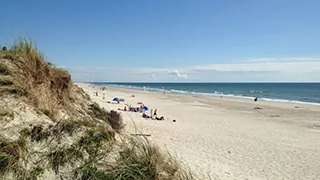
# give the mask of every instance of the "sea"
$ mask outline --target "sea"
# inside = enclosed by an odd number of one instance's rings
[[[320,105],[320,83],[135,83],[97,82],[91,84],[128,88],[152,91],[157,91],[161,92],[182,94],[189,95],[215,96],[219,96],[241,98],[252,99],[257,97],[266,101],[273,101],[286,102],[317,105]]]

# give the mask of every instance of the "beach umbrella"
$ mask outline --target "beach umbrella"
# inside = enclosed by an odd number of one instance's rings
[[[137,104],[144,104],[142,102],[138,102]]]
[[[119,101],[119,98],[115,97],[114,99],[113,97],[113,101]]]
[[[148,107],[147,106],[142,107],[145,108],[143,109],[147,111],[148,109]]]

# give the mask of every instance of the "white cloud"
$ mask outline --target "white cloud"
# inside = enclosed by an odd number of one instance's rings
[[[144,82],[149,81],[152,79],[160,82],[167,81],[206,81],[219,82],[223,81],[227,82],[246,81],[320,81],[320,59],[312,58],[258,58],[256,59],[250,59],[237,63],[222,64],[222,63],[202,65],[187,67],[165,68],[154,68],[150,67],[136,68],[117,68],[117,69],[105,67],[81,68],[74,67],[70,68],[66,68],[71,74],[73,79],[77,81],[90,81],[94,75],[94,81],[129,81]]]
[[[179,71],[175,70],[171,71],[169,69],[168,73],[170,76],[180,78],[187,78],[187,74],[180,74]]]

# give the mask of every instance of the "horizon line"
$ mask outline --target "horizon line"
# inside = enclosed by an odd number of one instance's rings
[[[277,81],[254,81],[232,82],[192,82],[194,81],[186,82],[181,81],[177,82],[147,82],[149,81],[144,82],[130,81],[132,82],[126,81],[118,81],[120,82],[112,81],[114,82],[108,81],[94,81],[96,82],[90,81],[92,82],[86,81],[73,81],[76,83],[151,83],[155,84],[158,83],[320,83],[320,82],[312,81],[307,81],[303,82],[299,81],[285,81],[281,82]]]

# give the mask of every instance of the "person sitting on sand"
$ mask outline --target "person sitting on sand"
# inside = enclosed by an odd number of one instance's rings
[[[155,109],[154,112],[153,116],[157,116],[157,109]]]
[[[124,107],[124,111],[127,111],[127,107]]]
[[[164,120],[164,117],[162,115],[160,118],[156,117],[157,120]]]
[[[144,113],[142,115],[143,118],[149,118],[149,116]]]

